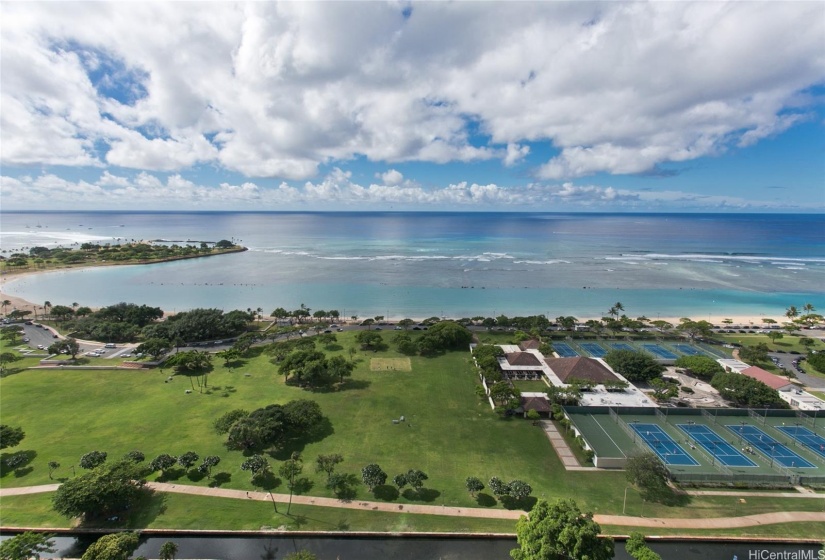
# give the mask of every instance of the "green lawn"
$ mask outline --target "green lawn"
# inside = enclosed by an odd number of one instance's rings
[[[71,476],[81,455],[92,450],[107,451],[112,459],[138,448],[150,459],[162,453],[179,455],[191,449],[201,455],[219,455],[223,460],[214,472],[222,474],[224,488],[252,489],[248,474],[240,469],[244,456],[223,446],[224,437],[213,432],[212,421],[223,413],[234,408],[251,409],[299,398],[315,398],[331,422],[332,432],[320,441],[299,443],[306,464],[303,475],[309,479],[311,495],[331,496],[312,464],[317,454],[340,453],[346,458],[337,470],[358,475],[362,466],[375,461],[391,476],[414,467],[429,474],[422,499],[411,495],[382,497],[400,503],[421,502],[462,506],[479,506],[463,487],[466,476],[528,481],[536,498],[574,497],[583,509],[612,514],[621,512],[625,481],[624,472],[565,472],[542,430],[521,418],[501,419],[473,392],[478,380],[470,366],[468,352],[457,352],[434,358],[412,357],[412,371],[370,371],[370,357],[403,358],[393,351],[356,353],[359,362],[346,390],[312,393],[286,385],[265,356],[258,356],[229,372],[216,358],[214,372],[208,376],[209,389],[202,394],[188,377],[176,377],[167,383],[170,370],[92,371],[30,370],[0,379],[0,401],[3,423],[23,427],[27,437],[20,446],[3,452],[30,451],[33,458],[28,466],[18,471],[0,473],[2,487],[26,486],[50,483],[46,463],[57,460],[61,465],[54,478]],[[687,509],[647,504],[644,515],[665,517],[734,515],[736,503],[698,497]],[[806,500],[767,500],[766,511],[787,510]],[[338,333],[339,342],[332,352],[347,356],[353,333]],[[225,526],[221,520],[200,512],[192,522],[217,528]],[[208,480],[190,479],[178,469],[168,477],[182,484],[206,485]],[[285,449],[269,456],[274,471],[292,449]],[[364,486],[358,486],[356,499],[374,499]],[[481,504],[502,507],[485,491]],[[454,519],[439,527],[448,531]],[[392,423],[403,415],[406,422]]]
[[[795,351],[805,355],[809,352],[803,345],[799,344],[799,340],[806,336],[802,330],[798,336],[784,333],[783,337],[774,342],[765,334],[744,334],[740,333],[726,334],[715,334],[714,338],[727,342],[738,343],[748,346],[754,346],[759,343],[765,343],[771,351],[781,351],[788,352]],[[810,350],[821,350],[825,349],[825,343],[814,337],[814,344]]]

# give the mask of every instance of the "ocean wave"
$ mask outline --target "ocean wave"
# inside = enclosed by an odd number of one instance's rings
[[[767,263],[777,265],[783,265],[791,263],[825,263],[825,257],[793,257],[771,256],[738,255],[724,254],[685,253],[681,254],[651,253],[645,253],[641,254],[635,253],[624,254],[624,253],[619,256],[611,256],[603,257],[607,260],[677,260],[714,263],[722,261],[734,261],[755,264],[762,264]]]
[[[114,237],[108,236],[93,235],[84,233],[66,232],[36,231],[10,231],[8,232],[0,232],[0,237],[6,237],[17,236],[25,239],[18,242],[30,245],[36,244],[47,245],[55,245],[63,243],[78,243],[107,240]]]

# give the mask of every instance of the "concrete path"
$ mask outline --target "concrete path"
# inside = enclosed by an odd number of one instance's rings
[[[541,420],[540,423],[542,428],[560,459],[565,469],[571,471],[595,471],[600,470],[595,467],[585,467],[581,466],[570,448],[551,420]]]
[[[718,529],[737,528],[788,522],[825,522],[825,512],[777,512],[739,517],[685,518],[649,518],[615,515],[594,515],[595,521],[603,525],[646,527],[658,527],[672,529]],[[526,512],[496,509],[470,508],[363,501],[346,501],[330,498],[307,496],[293,496],[292,503],[306,505],[398,513],[412,513],[417,514],[516,520]],[[160,483],[147,483],[148,487],[160,492],[176,493],[217,497],[232,499],[245,499],[270,502],[276,507],[289,501],[289,494],[261,492]],[[0,489],[0,498],[9,496],[31,494],[56,491],[59,484],[41,486]],[[776,497],[776,493],[731,492],[724,495],[753,496],[763,494]],[[790,493],[779,496],[807,498],[817,496]],[[710,491],[700,495],[711,495]]]

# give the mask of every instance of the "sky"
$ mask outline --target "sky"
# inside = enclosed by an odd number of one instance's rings
[[[671,212],[825,212],[825,2],[721,2],[434,2],[15,2],[0,1],[0,203],[5,210],[337,210]]]

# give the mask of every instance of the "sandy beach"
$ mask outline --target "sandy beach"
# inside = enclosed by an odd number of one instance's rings
[[[765,319],[771,319],[780,324],[787,321],[787,317],[775,315],[768,316],[761,314],[752,315],[734,314],[703,314],[699,316],[692,316],[687,309],[685,314],[678,317],[668,316],[657,317],[676,326],[682,317],[688,317],[696,321],[705,320],[717,325],[723,325],[722,320],[731,319],[733,325],[751,325],[758,328],[762,326]],[[41,273],[36,271],[17,273],[11,276],[0,278],[0,299],[9,301],[6,312],[16,309],[34,311],[35,304],[38,312],[42,312],[42,302],[36,304],[25,299],[7,293],[3,288],[6,281],[12,278],[17,279],[27,276],[32,276]],[[603,316],[575,316],[581,323],[591,319],[601,319]],[[401,316],[387,316],[386,321],[394,322],[406,318]],[[69,305],[73,302],[59,302],[53,301],[52,304]],[[338,322],[345,323],[350,322],[348,318],[341,317]],[[428,317],[410,317],[416,321],[422,321]],[[165,315],[172,315],[172,311],[164,310]],[[547,317],[552,321],[555,317]]]

